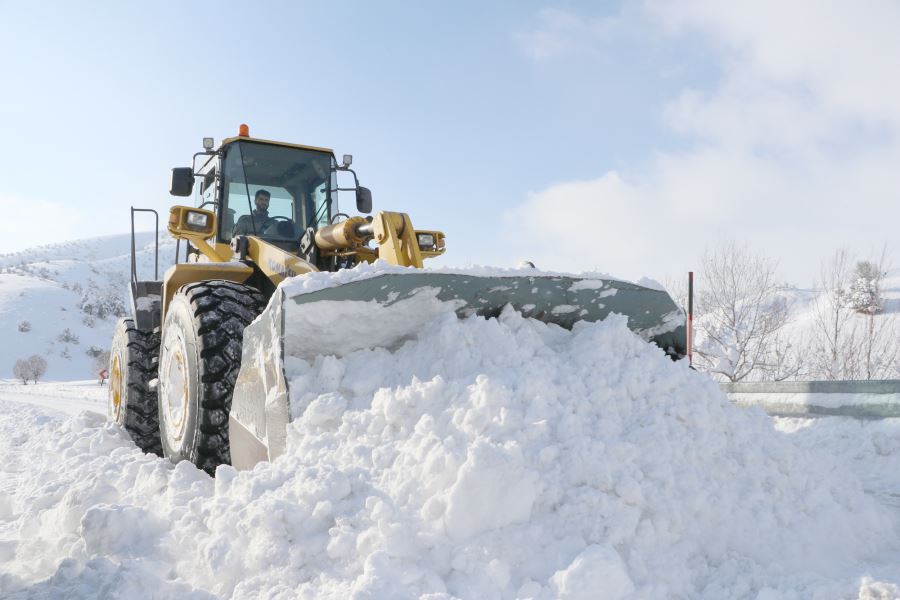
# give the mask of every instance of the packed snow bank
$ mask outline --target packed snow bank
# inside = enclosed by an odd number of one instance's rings
[[[800,418],[796,417],[779,417],[774,419],[775,429],[789,435],[794,443],[810,452],[824,451],[850,467],[861,481],[867,492],[878,497],[881,502],[900,506],[900,418],[869,420],[833,417]]]
[[[760,411],[733,408],[714,383],[634,336],[619,317],[565,331],[506,312],[499,320],[441,318],[396,351],[370,350],[291,363],[293,407],[299,418],[291,425],[287,455],[245,473],[221,466],[214,480],[185,463],[176,466],[138,451],[118,428],[90,414],[67,420],[50,419],[31,406],[0,406],[1,485],[10,492],[0,504],[0,593],[6,597],[96,597],[98,589],[111,597],[522,599],[643,598],[853,598],[897,588],[868,580],[860,563],[895,539],[893,518],[869,498],[848,468],[802,451]]]

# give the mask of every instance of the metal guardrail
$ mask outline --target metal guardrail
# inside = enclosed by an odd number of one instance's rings
[[[719,385],[734,404],[741,406],[759,406],[774,416],[841,416],[865,419],[900,418],[900,380],[843,381],[800,381],[780,382],[724,383]]]

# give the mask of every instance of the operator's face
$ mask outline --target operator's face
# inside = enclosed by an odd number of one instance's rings
[[[255,199],[256,206],[258,211],[262,212],[266,212],[268,208],[270,199],[269,197],[262,195],[258,195]]]

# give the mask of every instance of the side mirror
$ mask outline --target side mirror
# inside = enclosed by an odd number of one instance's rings
[[[173,168],[170,189],[170,195],[177,196],[186,197],[192,194],[194,183],[193,169],[189,167],[184,168]]]
[[[365,214],[371,213],[372,209],[372,192],[367,188],[358,186],[356,198],[357,208],[358,212]]]

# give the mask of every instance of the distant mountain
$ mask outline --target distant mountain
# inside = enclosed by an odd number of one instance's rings
[[[44,380],[68,380],[87,379],[95,375],[95,354],[108,350],[116,319],[127,312],[131,238],[130,234],[117,235],[57,243],[8,254],[0,254],[0,341],[0,378],[12,378],[15,360],[36,354],[44,357],[49,364]],[[142,279],[154,278],[154,233],[137,233],[135,240],[138,276]],[[159,248],[159,277],[175,260],[175,241],[163,232]]]

